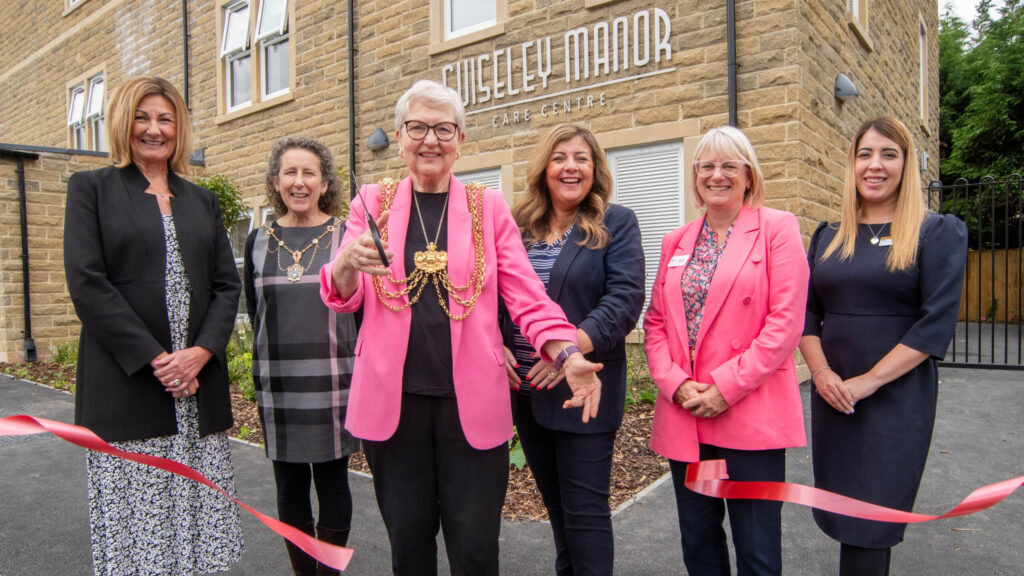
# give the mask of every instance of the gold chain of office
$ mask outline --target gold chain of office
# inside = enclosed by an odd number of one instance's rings
[[[447,270],[448,257],[446,251],[429,250],[415,253],[416,269],[405,278],[398,280],[389,275],[387,280],[402,288],[395,293],[384,288],[383,276],[373,276],[373,282],[377,296],[383,305],[394,312],[404,310],[417,302],[427,284],[433,284],[440,306],[452,320],[459,321],[468,317],[473,310],[483,288],[485,272],[483,237],[483,191],[485,187],[482,183],[474,182],[466,185],[467,199],[471,220],[474,261],[473,271],[468,282],[463,286],[453,284]],[[379,182],[382,198],[381,212],[389,210],[393,203],[397,192],[398,182],[390,178],[385,178]],[[448,306],[447,299],[444,294],[450,295],[452,299],[464,308],[464,313],[454,316]],[[392,304],[390,300],[400,299],[411,294],[408,303],[401,305]],[[381,231],[382,240],[388,240],[388,228],[386,224]],[[471,292],[469,297],[461,295]]]

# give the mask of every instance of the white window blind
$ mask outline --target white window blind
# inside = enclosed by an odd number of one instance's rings
[[[500,168],[487,169],[469,172],[465,172],[456,174],[456,178],[464,184],[477,181],[483,183],[488,189],[498,190],[502,190],[501,179],[501,173]]]
[[[614,183],[613,202],[632,209],[636,215],[641,229],[645,260],[645,312],[658,266],[662,237],[684,223],[684,189],[685,177],[683,147],[681,141],[610,150],[607,154]]]

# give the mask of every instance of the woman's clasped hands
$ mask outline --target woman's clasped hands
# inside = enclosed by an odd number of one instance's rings
[[[673,401],[696,417],[701,418],[714,418],[730,407],[716,386],[689,379],[677,388],[673,396]]]
[[[149,363],[154,370],[154,375],[174,398],[193,396],[199,388],[198,374],[212,356],[212,352],[202,346],[194,346],[170,353],[163,353]]]

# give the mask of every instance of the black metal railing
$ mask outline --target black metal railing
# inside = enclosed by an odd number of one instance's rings
[[[1004,180],[986,177],[975,184],[961,178],[949,186],[935,180],[926,190],[928,205],[935,211],[955,215],[967,224],[969,254],[956,333],[942,365],[1010,369],[1024,369],[1024,273],[1024,181],[1018,173]]]

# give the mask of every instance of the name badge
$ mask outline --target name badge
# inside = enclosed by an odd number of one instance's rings
[[[678,255],[671,258],[667,266],[670,268],[685,266],[690,256],[688,255]]]
[[[883,237],[879,239],[879,243],[878,244],[880,247],[891,246],[893,245],[893,239],[890,235],[889,237]]]

